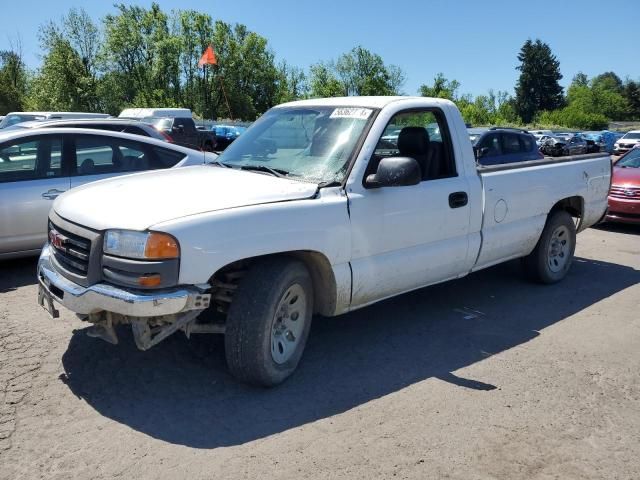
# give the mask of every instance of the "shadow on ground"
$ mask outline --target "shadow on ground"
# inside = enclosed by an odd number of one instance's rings
[[[560,284],[552,286],[531,285],[521,278],[517,261],[478,273],[461,280],[423,289],[338,318],[315,320],[305,355],[297,372],[285,384],[270,390],[256,389],[238,384],[226,371],[221,336],[200,336],[188,341],[180,332],[146,353],[137,351],[127,329],[120,333],[121,345],[113,346],[86,336],[83,330],[75,331],[62,361],[66,374],[61,377],[75,394],[105,416],[158,439],[197,448],[211,448],[241,444],[337,414],[425,379],[436,377],[464,388],[484,390],[488,396],[498,386],[460,377],[452,372],[535,338],[540,331],[640,281],[640,272],[629,267],[577,258],[569,276]]]
[[[0,293],[4,293],[12,291],[18,288],[36,283],[37,273],[37,257],[31,257],[19,259],[9,260],[0,262]]]
[[[606,223],[601,223],[594,227],[599,230],[611,232],[616,233],[631,234],[640,235],[640,224],[631,224],[608,222],[604,222]]]

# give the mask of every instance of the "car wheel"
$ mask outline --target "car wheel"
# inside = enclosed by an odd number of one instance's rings
[[[273,257],[256,262],[247,272],[237,290],[228,312],[225,336],[225,351],[228,367],[232,374],[241,381],[258,386],[270,387],[281,383],[294,372],[303,354],[312,321],[313,303],[313,292],[311,278],[307,269],[303,263],[291,258]]]
[[[549,284],[558,282],[564,278],[569,270],[574,256],[576,241],[576,230],[573,218],[568,212],[560,210],[552,213],[548,218],[540,238],[535,248],[523,261],[526,273],[533,280],[540,283]]]

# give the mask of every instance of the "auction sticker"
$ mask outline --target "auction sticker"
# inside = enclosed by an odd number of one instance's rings
[[[368,119],[372,112],[372,110],[367,108],[342,107],[334,109],[329,118],[343,118],[364,119]]]

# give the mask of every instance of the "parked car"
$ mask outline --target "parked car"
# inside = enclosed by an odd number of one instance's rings
[[[215,160],[216,156],[177,146],[155,139],[130,134],[102,131],[91,129],[47,128],[43,129],[24,129],[0,132],[0,259],[37,254],[47,238],[46,219],[54,199],[67,190],[93,181],[140,171],[199,164]],[[144,198],[135,201],[145,203]]]
[[[296,101],[269,110],[219,156],[217,165],[186,168],[177,171],[145,173],[101,182],[59,196],[50,214],[50,240],[43,250],[38,264],[39,302],[55,317],[59,303],[93,324],[88,333],[117,344],[116,324],[130,324],[137,347],[145,351],[180,329],[186,333],[223,333],[227,363],[232,373],[245,382],[269,387],[285,380],[295,370],[303,354],[313,315],[335,316],[411,290],[452,279],[521,256],[529,275],[541,283],[559,282],[570,270],[577,232],[597,222],[605,212],[611,168],[610,156],[579,158],[564,162],[532,161],[506,169],[500,166],[478,168],[462,117],[452,101],[420,97],[349,97]],[[380,139],[401,127],[395,148]],[[430,138],[429,125],[436,123],[439,137]],[[77,245],[81,257],[68,252]],[[268,142],[274,142],[274,150],[264,150]]]
[[[606,217],[606,221],[640,224],[640,148],[636,147],[629,151],[615,162],[613,169],[611,186],[608,199],[608,208]]]
[[[478,138],[475,144],[475,149],[479,165],[492,165],[512,163],[539,159],[543,157],[538,148],[534,136],[529,133],[525,130],[508,128],[492,127]]]
[[[599,149],[595,151],[605,151],[609,153],[613,153],[613,150],[616,139],[616,137],[614,133],[607,131],[603,131],[599,132],[595,131],[580,132],[582,133],[580,135],[584,137],[588,141],[593,141],[598,148]]]
[[[575,134],[570,137],[566,135],[560,136],[555,136],[548,139],[541,145],[540,150],[544,155],[553,156],[561,156],[585,154],[590,150],[586,140]]]
[[[140,120],[144,118],[161,117],[171,117],[192,118],[193,116],[191,110],[186,108],[129,108],[122,110],[118,117],[121,118]]]
[[[37,120],[62,119],[71,119],[90,118],[94,119],[101,118],[107,118],[111,115],[98,113],[76,112],[9,112],[0,122],[0,130],[22,122]]]
[[[216,149],[217,141],[215,133],[208,131],[201,131],[197,129],[193,118],[189,117],[152,117],[148,118],[143,118],[142,121],[151,125],[164,135],[170,141],[176,144],[192,148],[199,149],[211,152]]]
[[[539,149],[543,143],[547,140],[552,137],[552,135],[540,134],[534,134],[534,138],[536,139],[536,145],[537,145]]]
[[[475,146],[475,145],[479,139],[483,134],[489,130],[487,127],[472,127],[467,129],[471,143]]]
[[[245,131],[246,127],[241,126],[227,125],[216,125],[212,127],[212,130],[215,134],[217,143],[216,150],[221,151],[225,149]]]
[[[6,128],[5,131],[24,129],[45,128],[88,128],[92,129],[128,133],[149,137],[165,141],[172,141],[172,139],[149,124],[135,120],[114,118],[108,119],[77,119],[34,121],[30,121],[17,124]]]
[[[635,130],[626,133],[619,139],[615,142],[614,147],[614,155],[621,155],[632,149],[636,144],[640,143],[640,130]]]

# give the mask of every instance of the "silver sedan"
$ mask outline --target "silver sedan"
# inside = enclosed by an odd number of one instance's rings
[[[46,241],[48,213],[55,198],[71,188],[102,179],[147,170],[161,169],[206,163],[215,160],[216,155],[170,144],[162,141],[131,134],[76,128],[48,128],[13,131],[0,133],[0,260],[15,257],[37,255]]]

